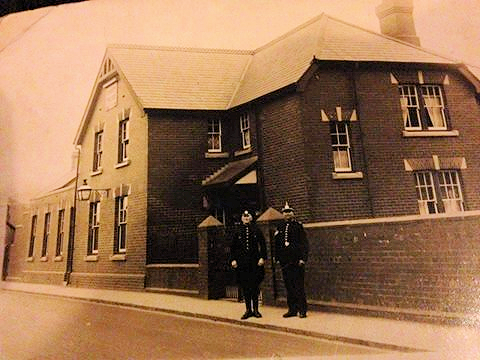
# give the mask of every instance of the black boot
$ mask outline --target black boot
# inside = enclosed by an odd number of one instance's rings
[[[261,318],[262,316],[260,312],[258,310],[258,298],[254,299],[253,300],[253,316],[257,318]]]

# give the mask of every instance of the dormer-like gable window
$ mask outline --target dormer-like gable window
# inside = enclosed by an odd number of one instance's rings
[[[118,83],[117,79],[113,79],[113,80],[108,82],[103,86],[105,94],[105,110],[109,110],[117,106],[118,96]]]

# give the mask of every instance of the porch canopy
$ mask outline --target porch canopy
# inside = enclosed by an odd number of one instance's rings
[[[202,181],[202,186],[229,186],[237,183],[240,184],[256,184],[256,164],[258,159],[257,155],[249,158],[230,162],[225,165]]]

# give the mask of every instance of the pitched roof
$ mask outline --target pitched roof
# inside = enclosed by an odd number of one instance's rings
[[[308,68],[313,58],[320,60],[363,61],[455,64],[452,60],[415,46],[344,22],[322,14],[258,49],[254,53],[253,58],[231,106],[239,105],[298,81]]]
[[[112,60],[120,73],[124,76],[140,105],[146,109],[225,110],[243,104],[297,82],[308,69],[314,56],[317,60],[362,61],[446,64],[457,65],[456,61],[408,43],[352,25],[323,14],[255,50],[236,50],[202,49],[129,45],[109,45],[103,62]],[[102,80],[100,72],[76,137],[75,142],[79,143],[88,120]],[[477,83],[476,88],[480,90],[478,74],[468,71],[469,80]]]
[[[145,108],[214,110],[221,109],[227,109],[252,55],[252,51],[202,49],[117,45],[108,47],[107,56],[111,56],[118,65],[135,92],[141,104]]]

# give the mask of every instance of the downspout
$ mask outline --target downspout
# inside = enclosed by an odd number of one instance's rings
[[[73,211],[70,212],[70,227],[67,250],[67,256],[66,269],[64,275],[64,285],[66,286],[70,284],[70,279],[73,268],[74,236],[75,238],[76,225],[77,199],[77,195],[79,172],[79,165],[80,161],[81,145],[76,145],[75,148],[77,154],[76,173],[74,190],[73,201]]]
[[[365,149],[364,142],[364,135],[361,124],[362,121],[359,115],[358,100],[357,89],[356,72],[355,70],[359,67],[359,63],[355,62],[353,65],[352,72],[353,96],[354,108],[356,109],[358,118],[358,125],[360,133],[360,137],[364,164],[367,189],[367,193],[369,201],[370,212],[372,217],[374,217],[374,209],[371,194],[368,175],[368,161]]]

